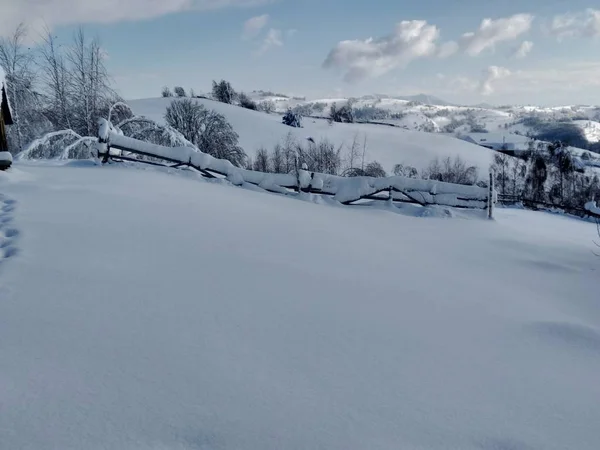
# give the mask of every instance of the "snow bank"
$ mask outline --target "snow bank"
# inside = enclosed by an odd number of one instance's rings
[[[165,147],[141,141],[116,133],[111,125],[103,119],[100,122],[100,141],[105,141],[109,146],[122,150],[160,158],[177,163],[186,164],[201,170],[214,172],[224,176],[234,185],[248,183],[256,185],[266,190],[279,193],[287,193],[289,188],[295,188],[331,195],[340,203],[350,203],[389,189],[402,193],[410,199],[422,204],[436,204],[448,206],[482,208],[486,205],[488,190],[477,186],[467,186],[429,180],[422,180],[398,176],[382,178],[366,177],[344,177],[308,172],[305,163],[297,176],[290,174],[270,174],[238,168],[228,161],[216,158],[190,147]],[[100,152],[107,150],[100,148]]]

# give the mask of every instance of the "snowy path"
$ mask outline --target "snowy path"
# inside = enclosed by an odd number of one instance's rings
[[[0,179],[0,392],[0,448],[13,449],[341,449],[456,449],[521,450],[596,449],[600,440],[600,260],[592,254],[595,225],[548,214],[512,210],[498,211],[498,221],[406,217],[384,211],[323,206],[148,170],[101,167],[17,166]]]

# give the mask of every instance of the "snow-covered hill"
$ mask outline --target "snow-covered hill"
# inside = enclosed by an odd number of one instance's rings
[[[205,181],[189,175],[116,166],[100,167],[83,162],[61,165],[17,163],[11,171],[0,174],[0,447],[8,449],[317,449],[494,449],[595,450],[600,439],[600,350],[599,259],[592,254],[596,225],[555,215],[521,210],[498,210],[497,220],[422,218],[367,208],[321,205]]]
[[[404,118],[394,118],[382,120],[413,130],[433,132],[458,132],[465,133],[484,129],[491,132],[501,130],[516,133],[536,135],[540,130],[523,123],[523,119],[531,117],[551,123],[562,121],[568,121],[580,127],[590,143],[600,142],[600,107],[585,105],[573,105],[549,107],[525,106],[505,106],[497,107],[486,104],[471,106],[454,105],[438,98],[422,94],[415,96],[396,97],[381,95],[368,95],[351,99],[354,108],[368,108],[386,111],[390,114],[407,116]],[[328,98],[304,100],[282,96],[272,96],[262,94],[252,97],[257,101],[272,101],[277,112],[284,112],[289,108],[312,108],[312,115],[327,116],[329,109],[333,103],[343,105],[348,103],[349,98]]]
[[[365,137],[367,149],[366,156],[367,161],[377,160],[390,172],[397,163],[407,164],[420,169],[426,167],[434,157],[459,156],[472,165],[478,166],[483,177],[487,172],[494,152],[482,147],[455,139],[449,136],[407,130],[390,126],[370,124],[330,124],[324,119],[303,118],[303,128],[292,128],[281,123],[281,114],[267,114],[204,99],[196,99],[208,108],[213,109],[225,116],[240,137],[240,144],[250,156],[254,156],[259,148],[264,147],[270,150],[290,133],[299,141],[304,142],[311,136],[315,141],[327,139],[334,143],[336,147],[342,146],[347,147],[351,146],[355,136],[362,149]],[[128,102],[136,114],[146,116],[159,122],[164,122],[164,113],[172,99],[154,99],[136,100]]]

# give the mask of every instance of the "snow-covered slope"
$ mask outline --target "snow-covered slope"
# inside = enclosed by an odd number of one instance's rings
[[[478,166],[483,176],[487,173],[493,152],[482,147],[445,136],[422,132],[410,131],[391,126],[367,124],[328,124],[327,120],[304,118],[302,128],[292,128],[281,123],[281,116],[277,114],[267,114],[204,99],[197,99],[200,103],[226,116],[240,137],[240,144],[251,157],[261,146],[271,150],[275,144],[284,140],[289,132],[303,143],[311,136],[315,141],[326,138],[337,146],[351,146],[355,136],[362,147],[365,137],[367,141],[366,161],[378,160],[388,172],[398,163],[411,165],[419,169],[426,167],[434,157],[459,156],[471,164]],[[156,99],[136,100],[128,102],[137,115],[144,115],[159,122],[164,122],[164,113],[171,99]]]
[[[0,439],[5,449],[331,449],[494,449],[595,450],[600,440],[600,320],[598,260],[592,253],[596,225],[546,213],[498,209],[497,221],[407,217],[390,211],[320,205],[162,172],[118,167],[27,165],[19,163],[9,173],[0,173]]]

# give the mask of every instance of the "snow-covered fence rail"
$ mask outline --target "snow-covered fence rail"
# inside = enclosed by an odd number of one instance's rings
[[[387,200],[419,204],[423,206],[432,205],[440,205],[464,208],[488,209],[492,213],[498,195],[495,190],[477,186],[453,184],[434,180],[417,179],[399,176],[381,178],[369,177],[344,177],[312,172],[304,164],[296,173],[284,174],[266,173],[244,169],[235,166],[229,161],[215,158],[192,147],[165,147],[124,136],[106,120],[101,120],[97,149],[98,155],[105,162],[112,158],[144,162],[128,156],[129,154],[140,155],[159,159],[171,163],[173,167],[189,166],[195,169],[208,178],[223,177],[235,185],[251,184],[271,192],[285,194],[300,192],[327,195],[344,204],[348,205],[363,200]]]

